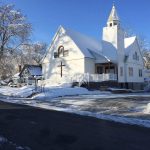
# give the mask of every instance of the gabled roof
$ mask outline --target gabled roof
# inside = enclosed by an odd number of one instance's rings
[[[24,66],[19,75],[20,76],[21,76],[24,70],[27,69],[29,72],[31,76],[42,76],[42,67],[38,65],[24,65]]]
[[[89,51],[89,50],[94,52],[98,54],[100,54],[102,50],[101,43],[101,42],[95,39],[80,33],[76,31],[71,30],[66,28],[63,29],[65,30],[67,35],[71,38],[78,47],[81,50],[85,57],[94,58],[92,54]]]
[[[62,32],[63,30],[64,34],[65,34],[71,38],[72,40],[80,50],[84,56],[84,57],[89,58],[96,59],[94,60],[100,62],[98,63],[115,62],[113,63],[117,62],[117,52],[116,50],[111,43],[106,42],[102,41],[102,42],[90,37],[73,30],[67,29],[69,28],[65,28],[61,26],[60,26],[57,31],[50,46],[47,51],[46,54],[43,59],[44,61],[44,59],[48,53],[49,49],[51,48],[53,43],[54,43],[55,39],[61,30]]]
[[[89,53],[89,48],[92,52],[93,51],[98,54],[100,54],[100,53],[102,50],[101,46],[101,42],[95,39],[85,35],[73,30],[59,26],[59,27],[52,41],[43,58],[42,61],[43,62],[47,55],[49,51],[49,50],[52,46],[57,36],[60,32],[60,31],[63,32],[72,39],[72,40],[81,51],[83,53],[84,57],[92,58],[95,59],[95,58],[91,53],[90,51]]]
[[[113,5],[111,12],[108,19],[108,22],[117,21],[119,21],[119,19],[115,6]]]
[[[134,37],[125,38],[124,40],[125,48],[125,54],[128,55],[129,54],[131,49],[130,50],[130,46],[136,41],[136,36],[132,36]]]
[[[102,63],[105,62],[109,62],[111,61],[116,62],[117,58],[116,59],[117,55],[115,48],[112,48],[112,44],[111,46],[107,46],[107,49],[106,47],[106,43],[104,47],[104,44],[101,45],[101,41],[99,41],[95,39],[80,33],[79,32],[64,28],[63,28],[66,32],[67,35],[72,39],[82,52],[83,53],[85,57],[93,58],[97,60],[98,61],[102,61]]]
[[[113,44],[106,41],[102,41],[102,48],[103,46],[102,50],[102,54],[106,57],[107,57],[107,60],[108,58],[110,62],[117,63],[118,59],[117,49],[113,46]]]
[[[132,36],[134,37],[125,38],[125,42],[124,40],[125,44],[125,48],[129,47],[129,46],[135,42],[136,38],[136,36]]]

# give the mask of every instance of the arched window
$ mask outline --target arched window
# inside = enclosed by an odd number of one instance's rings
[[[136,51],[133,55],[133,59],[139,61],[139,57],[137,52]]]
[[[59,46],[58,51],[58,57],[59,57],[63,56],[64,52],[64,47],[63,46]]]
[[[58,51],[58,57],[67,57],[69,55],[69,51],[64,49],[64,46],[59,46]]]

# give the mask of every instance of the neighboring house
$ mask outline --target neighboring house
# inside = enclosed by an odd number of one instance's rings
[[[116,10],[114,5],[107,22],[107,26],[103,28],[103,34],[101,42],[90,37],[84,35],[78,32],[67,29],[60,26],[54,37],[52,42],[42,62],[42,69],[43,75],[45,79],[49,84],[58,83],[86,82],[93,83],[98,83],[99,85],[106,81],[111,83],[114,82],[118,86],[127,88],[138,89],[142,88],[144,80],[143,72],[144,66],[143,59],[138,42],[136,37],[125,38],[125,33],[121,26],[119,17]]]
[[[21,83],[23,83],[27,85],[35,85],[38,80],[41,80],[42,76],[42,67],[37,65],[24,65],[23,69],[21,70],[20,75],[19,73]]]

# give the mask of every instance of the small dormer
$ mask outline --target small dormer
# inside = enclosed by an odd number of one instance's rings
[[[107,27],[120,26],[120,22],[119,19],[115,6],[113,5],[112,9],[107,22]]]

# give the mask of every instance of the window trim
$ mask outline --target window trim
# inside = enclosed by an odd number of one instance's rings
[[[141,69],[139,69],[139,77],[143,77],[143,70]]]
[[[134,73],[133,67],[129,67],[128,69],[129,73],[129,77],[133,77],[134,75],[133,71]]]
[[[121,65],[120,70],[120,76],[123,77],[123,67]]]
[[[133,55],[133,60],[139,61],[139,56],[137,52],[135,51]]]

